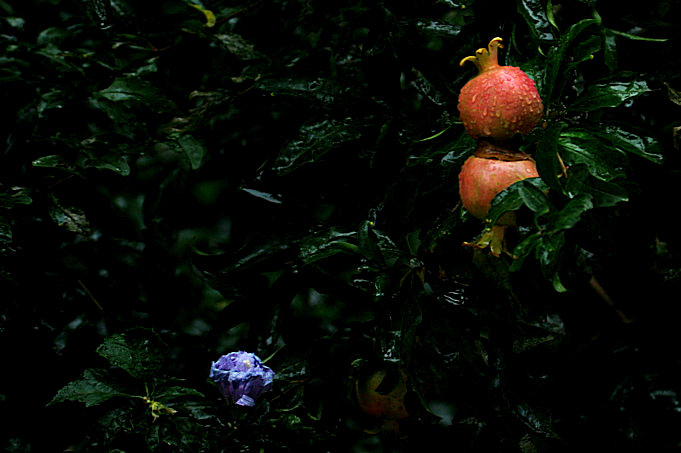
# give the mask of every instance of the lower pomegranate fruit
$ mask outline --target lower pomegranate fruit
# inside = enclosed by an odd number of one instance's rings
[[[479,219],[485,220],[493,199],[499,193],[514,183],[527,178],[538,177],[535,161],[527,154],[517,151],[506,150],[485,141],[481,141],[475,153],[466,160],[459,174],[459,190],[463,206],[470,214]],[[504,249],[503,244],[505,230],[509,226],[515,225],[515,213],[507,212],[500,217],[495,224],[485,230],[481,238],[472,243],[464,244],[482,249],[489,246],[491,254],[498,257]]]
[[[385,386],[384,380],[388,381],[388,370],[381,369],[362,379],[358,379],[355,383],[355,390],[358,403],[361,409],[377,421],[377,427],[366,431],[374,433],[384,431],[399,432],[399,420],[408,416],[404,401],[407,390],[407,375],[401,370],[391,370],[392,374],[386,394],[377,392],[378,386]]]

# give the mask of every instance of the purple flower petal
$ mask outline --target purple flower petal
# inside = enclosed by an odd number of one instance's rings
[[[241,406],[253,406],[255,402],[262,394],[271,389],[275,373],[268,367],[263,365],[259,357],[254,354],[243,351],[238,351],[221,356],[217,361],[213,362],[209,375],[217,384],[225,399]]]

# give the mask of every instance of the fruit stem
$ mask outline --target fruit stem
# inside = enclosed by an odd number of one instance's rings
[[[462,66],[468,61],[473,62],[478,69],[480,73],[487,71],[499,66],[498,63],[498,48],[503,48],[503,45],[501,44],[502,38],[496,37],[489,42],[487,49],[483,48],[479,48],[474,56],[470,56],[463,58],[460,62],[460,66]]]

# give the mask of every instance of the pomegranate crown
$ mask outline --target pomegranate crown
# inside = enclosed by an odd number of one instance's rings
[[[476,49],[475,55],[463,58],[460,62],[460,66],[462,66],[468,61],[473,62],[478,69],[480,73],[491,69],[498,66],[498,48],[503,48],[502,42],[502,38],[496,37],[489,42],[487,49],[483,48]]]

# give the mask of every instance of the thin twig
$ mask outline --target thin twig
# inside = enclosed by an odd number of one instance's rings
[[[589,281],[589,284],[603,300],[606,304],[613,308],[622,321],[622,322],[627,323],[632,322],[616,305],[612,299],[593,275]]]
[[[88,296],[93,303],[103,312],[104,312],[104,310],[102,306],[99,302],[90,291],[83,282],[80,279],[76,281],[78,282],[78,283]]]

